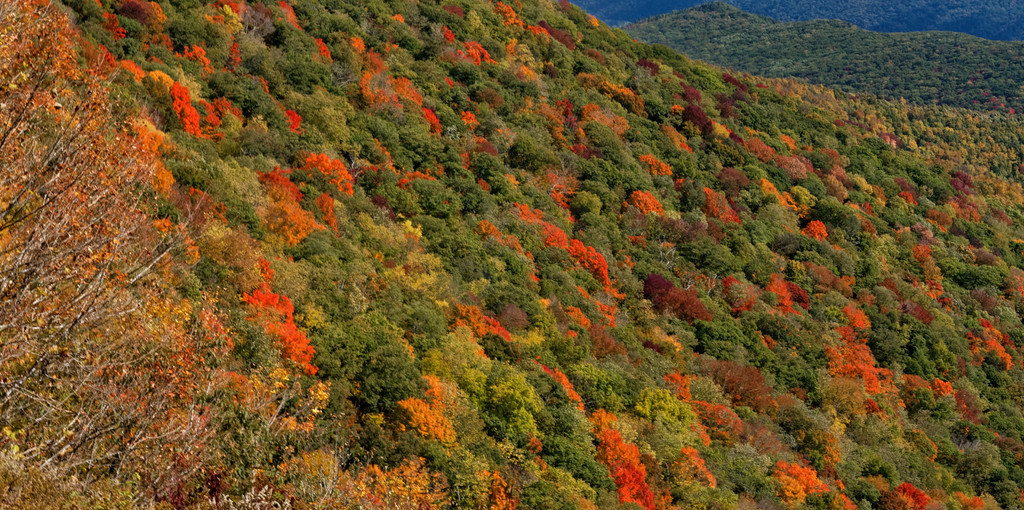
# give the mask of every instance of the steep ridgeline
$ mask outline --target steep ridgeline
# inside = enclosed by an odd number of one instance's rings
[[[917,104],[938,104],[1014,113],[1024,110],[1021,85],[1024,81],[1024,43],[991,41],[961,34],[941,32],[891,34],[871,32],[840,21],[779,22],[742,11],[723,2],[716,2],[640,21],[624,29],[644,42],[664,44],[695,58],[768,77],[794,77],[854,92],[866,92],[889,98],[904,98]]]
[[[1024,129],[1004,114],[904,105],[846,95],[794,81],[735,75],[631,38],[569,4],[550,2],[287,0],[276,2],[101,0],[0,0],[0,312],[0,506],[269,508],[272,502],[297,508],[679,509],[702,508],[1020,508],[1024,478],[1024,325],[1024,191],[1018,182]]]
[[[835,19],[846,21],[862,28],[884,32],[930,31],[937,30],[959,32],[995,40],[1024,40],[1024,3],[1017,0],[1004,1],[986,0],[910,0],[902,2],[891,2],[883,0],[839,0],[833,1],[805,0],[777,0],[768,2],[756,0],[730,0],[728,3],[746,11],[784,21],[797,21]],[[607,0],[580,0],[577,4],[605,21],[617,26],[658,15],[709,3],[708,0],[659,0],[648,2],[632,0],[623,2]]]

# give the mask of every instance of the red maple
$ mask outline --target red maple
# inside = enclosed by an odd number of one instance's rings
[[[178,116],[182,124],[184,131],[195,136],[201,136],[200,127],[200,117],[198,112],[192,104],[190,92],[187,88],[176,82],[171,85],[170,91],[173,101],[173,110]]]
[[[306,374],[313,375],[317,374],[318,368],[311,364],[315,351],[306,335],[294,322],[294,306],[289,298],[273,292],[268,281],[264,281],[260,286],[251,293],[243,294],[242,301],[256,308],[256,317],[262,322],[266,332],[275,338],[282,357],[297,362]]]

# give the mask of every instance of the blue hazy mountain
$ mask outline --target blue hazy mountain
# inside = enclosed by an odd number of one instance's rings
[[[839,20],[819,20],[799,22],[782,22],[746,12],[720,1],[649,18],[623,28],[634,37],[646,42],[663,44],[697,59],[755,74],[773,77],[794,77],[852,92],[866,92],[889,98],[905,98],[915,103],[949,105],[983,110],[1024,111],[1022,84],[1024,80],[1024,41],[994,41],[954,32],[882,33],[866,30]]]
[[[880,0],[730,0],[729,3],[748,12],[768,16],[781,21],[800,21],[818,19],[839,19],[870,30],[890,32],[937,30],[962,32],[990,39],[1005,40],[1024,40],[1024,0],[906,0],[899,2]],[[620,25],[657,15],[696,6],[708,2],[700,0],[662,0],[646,1],[576,0],[578,5],[612,25]]]

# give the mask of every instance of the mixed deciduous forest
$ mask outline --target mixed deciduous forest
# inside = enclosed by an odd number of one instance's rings
[[[1024,248],[1023,127],[1008,114],[862,98],[796,81],[733,73],[633,39],[567,2],[455,0],[215,0],[0,0],[0,506],[29,508],[726,509],[1018,509],[1024,507]]]
[[[862,28],[884,32],[945,31],[960,32],[994,40],[1024,40],[1024,29],[1021,24],[1024,19],[1024,4],[1018,0],[909,0],[901,2],[891,2],[880,0],[838,0],[825,2],[814,0],[776,0],[767,2],[755,0],[729,0],[728,3],[746,11],[784,21],[797,21],[835,19],[846,21]],[[619,26],[646,18],[709,3],[709,0],[663,0],[641,1],[579,0],[577,4],[613,26]]]
[[[865,92],[897,100],[903,98],[915,104],[939,104],[974,109],[1003,111],[1013,114],[1024,109],[1022,95],[1024,43],[991,41],[963,34],[946,32],[901,33],[888,34],[868,31],[840,21],[777,22],[769,18],[746,13],[721,1],[647,19],[623,28],[644,42],[664,44],[693,58],[767,77],[795,77],[854,93]]]

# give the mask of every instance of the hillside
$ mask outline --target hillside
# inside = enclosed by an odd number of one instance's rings
[[[641,42],[564,2],[282,0],[277,2],[101,0],[0,0],[0,507],[26,508],[681,509],[1021,508],[1024,483],[1024,187],[1024,127],[1006,114],[894,103],[785,80],[735,74]]]
[[[959,32],[994,40],[1024,40],[1024,29],[1020,23],[1024,18],[1024,3],[1019,0],[998,1],[986,0],[912,0],[901,2],[891,2],[880,0],[842,0],[826,2],[814,0],[778,0],[767,2],[752,0],[732,0],[727,3],[746,11],[784,21],[830,20],[835,19],[846,21],[862,28],[883,32],[941,31]],[[654,16],[705,4],[708,0],[660,0],[649,2],[634,1],[580,0],[577,4],[610,24],[618,26]]]
[[[1024,110],[1021,85],[1024,80],[1024,43],[991,41],[961,34],[942,32],[887,34],[864,30],[840,21],[779,22],[769,18],[746,13],[721,1],[644,20],[624,29],[644,42],[664,44],[695,58],[751,73],[771,77],[795,77],[853,92],[866,92],[889,98],[904,98],[916,104],[938,104],[977,109],[1013,112]]]

